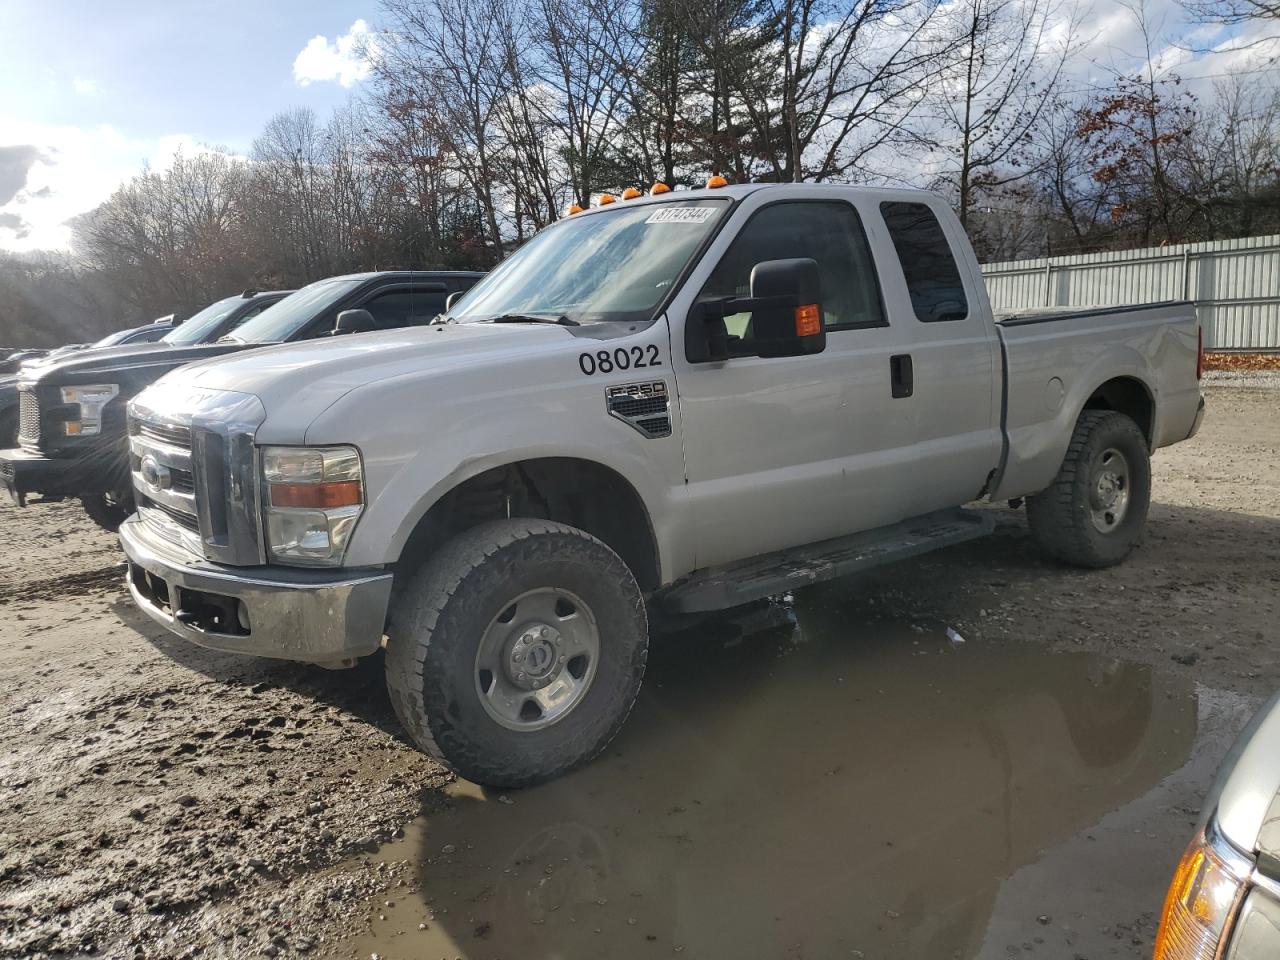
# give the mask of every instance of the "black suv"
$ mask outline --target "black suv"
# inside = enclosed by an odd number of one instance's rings
[[[126,407],[129,400],[166,373],[186,364],[268,344],[297,341],[339,333],[386,329],[428,323],[445,310],[446,298],[474,286],[483,273],[395,271],[341,276],[315,282],[267,306],[249,320],[223,328],[198,313],[160,343],[145,347],[101,351],[24,371],[18,385],[20,417],[17,449],[0,451],[0,479],[16,503],[24,505],[27,494],[39,494],[45,499],[79,498],[92,519],[107,530],[114,530],[133,510],[128,458]],[[217,338],[200,337],[183,344],[178,338],[209,322]]]

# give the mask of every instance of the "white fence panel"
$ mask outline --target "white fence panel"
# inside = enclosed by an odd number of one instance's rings
[[[1183,299],[1193,300],[1204,328],[1207,348],[1243,350],[1280,349],[1280,235],[988,264],[982,267],[994,309],[999,310],[1027,309],[1042,306],[1097,306],[1147,303]]]

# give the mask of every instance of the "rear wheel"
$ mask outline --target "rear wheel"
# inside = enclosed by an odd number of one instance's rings
[[[134,511],[133,497],[122,497],[109,493],[104,493],[80,498],[80,502],[88,515],[99,527],[110,532],[117,532],[120,526]]]
[[[386,660],[387,680],[392,702],[402,724],[419,746],[464,777],[490,786],[521,787],[556,777],[597,755],[620,729],[638,694],[647,659],[648,629],[643,599],[631,571],[609,547],[579,529],[550,521],[515,519],[489,522],[457,536],[413,574],[392,607]]]
[[[1097,569],[1121,562],[1139,542],[1144,526],[1150,499],[1150,465],[1146,439],[1134,421],[1123,414],[1107,411],[1086,410],[1078,420],[1065,458],[1053,483],[1044,491],[1027,499],[1027,512],[1030,529],[1041,549],[1051,558],[1073,565]]]

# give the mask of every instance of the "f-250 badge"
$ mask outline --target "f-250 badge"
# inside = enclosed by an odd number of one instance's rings
[[[647,438],[658,438],[671,436],[669,396],[665,380],[617,385],[606,388],[606,400],[609,413],[635,429]]]

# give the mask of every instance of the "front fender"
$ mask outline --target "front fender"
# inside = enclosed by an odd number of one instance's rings
[[[419,521],[451,488],[487,470],[533,458],[574,458],[599,464],[616,472],[632,486],[650,517],[663,582],[687,570],[692,560],[692,525],[683,521],[686,498],[678,409],[669,364],[651,378],[665,377],[672,402],[672,434],[666,438],[648,438],[607,412],[604,389],[614,383],[642,378],[634,372],[613,377],[585,376],[578,370],[576,353],[529,357],[517,367],[486,365],[425,376],[378,381],[350,392],[306,429],[307,443],[356,443],[363,457],[368,501],[347,553],[346,566],[375,566],[395,563]],[[665,329],[660,326],[634,339],[665,343]]]

